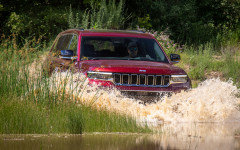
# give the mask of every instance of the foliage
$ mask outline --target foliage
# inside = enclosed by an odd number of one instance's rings
[[[111,0],[107,2],[105,1],[107,0],[102,0],[98,2],[92,0],[90,4],[90,9],[86,9],[83,15],[82,14],[82,19],[80,22],[78,18],[78,12],[74,15],[70,6],[69,19],[69,26],[70,28],[77,27],[83,27],[87,29],[89,28],[98,29],[119,29],[123,27],[125,22],[129,17],[125,18],[124,13],[124,4],[123,0],[120,0],[119,3],[116,3],[115,0]]]
[[[138,20],[138,24],[140,28],[146,28],[148,30],[152,28],[152,26],[150,22],[151,21],[150,16],[148,13],[145,17],[139,17]]]
[[[4,34],[9,35],[13,33],[13,32],[18,34],[23,38],[31,36],[44,36],[43,38],[47,39],[51,38],[62,30],[69,28],[83,27],[86,28],[104,28],[119,29],[136,28],[136,26],[140,26],[141,28],[152,29],[156,31],[167,31],[169,34],[171,39],[180,44],[199,45],[209,42],[214,42],[215,38],[220,34],[223,35],[234,31],[239,30],[240,10],[240,0],[205,0],[201,1],[197,0],[180,0],[176,1],[158,0],[135,0],[131,1],[115,0],[108,1],[104,0],[86,0],[80,1],[72,0],[66,1],[60,0],[46,1],[14,0],[10,3],[6,0],[2,0],[0,6],[1,11],[0,16],[1,18],[0,29]],[[70,4],[71,6],[69,11]]]
[[[196,87],[199,82],[211,77],[212,78],[220,77],[223,81],[224,80],[232,79],[237,86],[240,87],[240,81],[238,69],[240,63],[239,42],[239,30],[233,31],[226,33],[222,34],[218,34],[217,38],[214,40],[197,46],[195,45],[181,45],[171,40],[169,35],[167,32],[163,32],[149,31],[145,29],[138,28],[139,30],[143,30],[152,35],[156,38],[166,52],[168,56],[173,53],[176,53],[180,55],[182,60],[177,65],[185,70],[188,74],[190,78],[193,82],[193,87]]]
[[[231,78],[235,84],[236,83],[240,88],[240,75],[239,77],[240,71],[239,69],[240,65],[240,58],[238,53],[238,56],[235,52],[235,54],[228,53],[225,57],[226,60],[223,66],[225,66],[220,70],[222,70],[224,75],[226,75],[227,78]]]
[[[9,27],[11,33],[15,33],[20,35],[25,38],[31,36],[35,36],[37,37],[44,36],[45,39],[52,38],[52,33],[56,33],[62,30],[61,29],[61,28],[65,28],[66,24],[66,16],[67,18],[66,12],[63,12],[50,9],[46,9],[46,10],[47,11],[36,14],[23,14],[19,15],[14,12],[11,15],[7,23],[7,27]],[[37,16],[36,18],[31,16],[31,15],[35,15]],[[61,19],[59,18],[61,15]]]
[[[206,0],[202,1],[196,0],[185,0],[173,1],[161,0],[157,1],[153,0],[139,0],[135,2],[131,1],[127,1],[126,4],[128,6],[128,10],[133,13],[133,18],[138,17],[145,17],[147,13],[150,16],[149,23],[152,24],[153,29],[162,31],[167,29],[170,34],[172,39],[176,42],[183,44],[187,43],[191,45],[192,43],[197,45],[209,42],[209,41],[214,40],[218,33],[222,34],[223,32],[227,32],[234,29],[239,28],[240,8],[240,1],[238,0],[234,1],[230,0]],[[140,9],[134,9],[138,7]]]
[[[29,11],[23,10],[22,12],[18,10],[13,11],[11,12],[9,18],[4,22],[3,28],[3,32],[7,35],[11,35],[13,32],[21,36],[18,37],[22,37],[25,38],[31,36],[36,36],[37,38],[41,36],[45,39],[49,40],[49,38],[53,38],[53,36],[52,35],[57,33],[64,29],[66,29],[67,25],[67,12],[64,8],[62,9],[51,7],[49,6],[45,7],[36,5],[35,9],[26,9]]]
[[[68,24],[69,28],[77,28],[81,25],[79,24],[80,22],[80,15],[77,11],[75,15],[74,14],[72,10],[71,4],[70,7],[68,15]]]
[[[9,22],[8,20],[7,26],[10,28],[10,32],[17,34],[21,33],[19,32],[24,32],[24,27],[23,20],[22,16],[18,15],[14,12],[12,13],[11,14],[9,18]]]
[[[226,80],[232,79],[235,84],[239,87],[240,87],[240,82],[239,73],[240,73],[237,68],[239,68],[240,63],[238,48],[239,50],[239,45],[225,46],[221,47],[222,51],[221,53],[214,51],[213,43],[206,43],[208,44],[201,45],[196,48],[195,46],[186,46],[185,45],[184,50],[181,54],[179,51],[175,51],[181,55],[182,60],[181,61],[177,66],[184,68],[187,72],[190,78],[194,81],[203,81],[208,78],[221,78],[221,80]]]

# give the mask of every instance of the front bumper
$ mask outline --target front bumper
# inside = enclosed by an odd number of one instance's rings
[[[115,88],[121,91],[126,92],[142,92],[159,93],[176,93],[180,92],[184,90],[185,91],[190,89],[191,87],[191,80],[188,79],[188,82],[184,83],[181,83],[171,84],[167,87],[155,87],[137,86],[130,86],[116,85],[112,82],[111,81],[107,81],[99,80],[89,79],[89,84],[97,84],[101,86],[111,88]]]

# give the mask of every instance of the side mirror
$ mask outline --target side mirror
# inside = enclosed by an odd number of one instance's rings
[[[175,54],[170,54],[170,59],[173,64],[179,63],[180,59],[181,59],[180,56],[181,55]]]
[[[77,58],[78,57],[74,57],[74,55],[73,50],[61,50],[60,58],[65,59],[76,60]]]

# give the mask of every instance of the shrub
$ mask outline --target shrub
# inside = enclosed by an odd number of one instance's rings
[[[124,4],[123,0],[120,0],[117,4],[115,0],[111,0],[107,2],[105,1],[107,0],[101,0],[100,4],[92,0],[91,2],[90,9],[86,9],[82,17],[81,22],[78,18],[79,16],[78,12],[74,15],[70,6],[69,18],[69,22],[68,20],[69,26],[70,28],[75,27],[79,27],[79,25],[82,27],[86,28],[95,29],[120,29],[124,27],[124,23],[130,18],[129,14],[126,18],[124,15]]]

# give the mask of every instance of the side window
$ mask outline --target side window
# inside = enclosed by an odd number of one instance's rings
[[[155,41],[154,43],[154,49],[157,55],[155,56],[157,56],[157,60],[164,61],[165,61],[165,56],[163,52],[159,46]]]
[[[78,36],[77,35],[73,35],[71,41],[70,41],[68,49],[73,50],[75,55],[77,55],[77,50],[78,40]]]
[[[59,38],[54,47],[53,52],[56,54],[54,55],[59,55],[61,50],[71,50],[73,51],[75,56],[77,55],[77,50],[78,40],[78,36],[75,34],[66,34],[68,35],[64,35]]]

